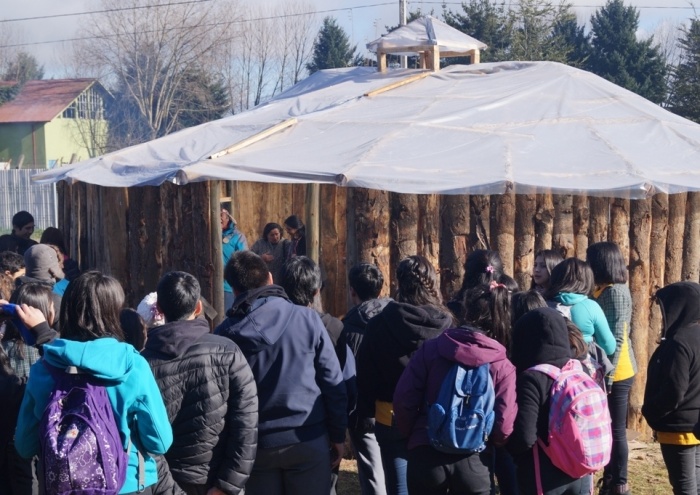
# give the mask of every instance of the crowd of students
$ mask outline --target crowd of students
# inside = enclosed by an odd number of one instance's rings
[[[362,494],[492,494],[498,485],[501,494],[592,494],[592,475],[570,476],[538,445],[548,442],[553,378],[532,367],[549,364],[561,370],[576,359],[606,393],[613,441],[598,489],[599,495],[630,493],[626,429],[629,395],[637,370],[631,339],[632,304],[624,259],[617,245],[605,242],[590,245],[585,262],[549,250],[536,253],[531,286],[522,292],[505,272],[497,251],[477,250],[467,256],[462,287],[449,302],[442,299],[434,266],[423,256],[409,256],[399,263],[395,276],[397,290],[393,298],[383,297],[384,276],[376,266],[364,262],[349,269],[348,280],[352,307],[341,321],[322,310],[320,267],[299,252],[304,227],[289,219],[285,228],[297,243],[281,252],[282,226],[268,223],[254,249],[229,252],[224,275],[233,296],[224,321],[212,331],[196,277],[182,271],[167,272],[135,311],[124,309],[124,293],[118,280],[96,271],[75,272],[63,288],[56,286],[68,277],[65,248],[21,242],[0,255],[0,304],[16,303],[16,315],[5,317],[0,356],[0,393],[6,409],[0,428],[0,487],[11,494],[52,493],[54,464],[45,460],[44,415],[63,370],[74,367],[104,385],[128,465],[119,493],[188,494],[334,494],[347,433],[357,462]],[[700,284],[682,281],[659,290],[655,297],[665,316],[660,343],[649,364],[643,413],[656,432],[674,494],[698,494],[699,432],[695,427],[700,413]],[[446,376],[456,364],[471,370],[487,364],[494,394],[493,421],[484,450],[450,453],[436,450],[428,429],[429,408],[436,402]],[[23,216],[13,237],[29,230]],[[222,230],[235,228],[231,219],[222,216]]]

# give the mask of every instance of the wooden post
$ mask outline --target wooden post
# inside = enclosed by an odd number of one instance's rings
[[[687,193],[669,195],[668,232],[666,247],[664,285],[682,281],[683,257],[683,244],[685,228]]]
[[[669,195],[663,193],[655,195],[652,199],[652,218],[649,260],[649,295],[653,295],[657,290],[664,286],[665,272],[665,258],[668,230],[669,208]],[[650,304],[650,319],[648,337],[648,354],[650,357],[657,345],[657,340],[663,325],[663,318],[660,308],[657,304]],[[637,363],[641,365],[645,363]]]
[[[610,203],[610,199],[606,197],[591,196],[589,202],[590,209],[589,234],[589,244],[608,241],[609,229]]]
[[[491,249],[490,236],[490,197],[483,195],[472,195],[470,198],[470,228],[469,251],[480,249]]]
[[[650,266],[649,261],[652,224],[652,199],[631,200],[630,207],[629,253],[630,257],[629,270],[633,309],[631,328],[632,332],[631,342],[636,359],[640,364],[630,396],[630,405],[628,413],[628,427],[644,434],[644,437],[648,436],[649,430],[641,413],[641,408],[643,403],[648,359],[650,308],[650,293],[649,286]]]
[[[389,199],[391,211],[390,224],[390,262],[392,273],[393,273],[401,260],[408,256],[417,254],[418,250],[418,196],[414,194],[409,194],[389,193]],[[393,278],[390,288],[392,295],[397,289],[396,280]]]
[[[542,194],[537,194],[536,199],[535,230],[535,253],[543,250],[552,249],[552,238],[554,215],[554,208],[551,193],[544,193]]]
[[[629,240],[629,229],[630,225],[629,221],[630,199],[616,198],[612,200],[610,216],[610,241],[616,243],[624,256],[626,265],[629,266],[629,251],[630,247]]]
[[[220,202],[221,192],[219,181],[210,181],[209,202],[208,206],[209,214],[209,223],[208,227],[211,262],[211,298],[208,300],[217,312],[217,316],[214,323],[217,325],[225,319],[224,294],[223,288],[224,272],[222,248],[222,239],[219,214],[221,206]]]
[[[439,255],[440,251],[440,197],[434,193],[430,195],[418,195],[418,211],[419,215],[418,224],[418,253],[426,257],[436,269],[438,280],[438,286],[440,286],[440,259]]]
[[[521,290],[528,290],[531,284],[531,274],[534,266],[535,232],[535,218],[537,206],[536,196],[533,194],[518,194],[516,197],[515,231],[514,264],[514,269],[513,276]]]
[[[353,208],[354,226],[354,238],[349,237],[348,241],[354,244],[353,250],[356,257],[352,263],[367,262],[375,264],[382,272],[386,282],[382,292],[383,297],[388,295],[390,283],[393,276],[390,269],[389,230],[390,209],[388,193],[384,191],[359,188],[352,188],[348,208]]]
[[[440,256],[441,290],[444,298],[448,300],[460,289],[464,273],[463,266],[467,256],[470,232],[470,199],[468,195],[449,195],[442,198],[441,213]]]
[[[98,249],[102,251],[101,262],[97,267],[118,279],[126,291],[130,286],[130,275],[128,261],[128,230],[127,225],[128,197],[127,188],[99,187],[99,200],[98,221],[101,225],[101,229],[103,234],[102,239],[108,239],[108,242],[99,242],[99,239],[92,239],[91,242],[98,245]]]
[[[552,249],[559,250],[564,258],[568,258],[575,255],[574,227],[573,218],[573,196],[556,194],[552,196],[555,214],[554,217],[552,233]]]
[[[320,184],[316,183],[311,183],[306,186],[305,214],[306,220],[306,244],[307,256],[319,264],[320,242]]]
[[[133,296],[132,304],[136,304],[148,293],[154,290],[156,284],[162,272],[163,262],[163,256],[161,238],[161,222],[162,203],[160,189],[153,186],[129,187],[129,248],[130,292]]]
[[[503,263],[503,272],[511,277],[513,273],[515,238],[515,220],[516,216],[515,207],[515,195],[511,185],[504,194],[491,196],[491,228],[490,226],[493,250],[498,251]]]
[[[573,197],[573,221],[575,248],[574,253],[577,258],[585,260],[586,256],[586,252],[588,245],[589,220],[590,216],[588,197],[584,195],[578,195]]]
[[[347,274],[348,269],[345,250],[347,231],[347,221],[345,213],[346,205],[347,189],[330,185],[321,185],[320,190],[322,208],[321,213],[321,229],[320,256],[321,268],[325,283],[322,295],[322,299],[325,311],[337,316],[345,314],[349,307],[347,300],[348,294]]]
[[[682,280],[696,282],[700,282],[700,192],[689,192],[687,197],[685,225],[683,265],[682,274]]]

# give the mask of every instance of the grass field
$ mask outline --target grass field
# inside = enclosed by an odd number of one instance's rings
[[[638,441],[630,441],[629,481],[631,490],[634,495],[670,495],[672,491],[667,479],[667,475],[658,444],[646,443]],[[354,460],[342,460],[337,489],[338,495],[360,495],[356,464]]]

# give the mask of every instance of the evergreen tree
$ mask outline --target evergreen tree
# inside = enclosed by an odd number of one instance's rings
[[[590,38],[585,32],[585,26],[579,25],[573,16],[555,23],[552,35],[554,39],[554,43],[559,45],[566,54],[566,64],[579,68],[583,68],[590,54]]]
[[[664,101],[666,90],[665,81],[666,65],[657,47],[653,45],[653,37],[645,40],[637,40],[636,33],[639,23],[639,11],[633,6],[625,7],[622,0],[608,0],[605,6],[601,7],[591,18],[592,34],[591,44],[592,50],[586,65],[586,69],[636,93],[656,103]]]
[[[573,51],[573,47],[569,46],[567,38],[557,31],[557,26],[562,26],[573,21],[575,26],[575,16],[571,9],[571,5],[566,3],[553,4],[549,1],[544,2],[540,0],[520,0],[517,7],[513,13],[515,21],[510,58],[514,60],[533,61],[555,61],[563,63],[567,63],[569,59],[569,54]]]
[[[505,3],[497,4],[489,0],[471,0],[462,4],[463,13],[455,13],[445,10],[443,14],[445,22],[456,29],[488,45],[488,49],[481,52],[481,62],[490,62],[508,60],[512,44],[514,19]]]
[[[39,66],[38,62],[34,56],[26,52],[19,52],[13,60],[10,60],[4,69],[2,76],[2,80],[9,81],[16,81],[22,84],[29,80],[39,80],[43,78],[44,71],[43,66]]]
[[[325,69],[345,67],[359,65],[361,60],[356,51],[357,46],[351,47],[349,38],[343,29],[339,26],[334,18],[330,17],[326,17],[314,43],[312,60],[307,65],[308,73],[313,73],[319,70]]]
[[[690,26],[682,29],[683,36],[678,42],[681,50],[680,61],[673,71],[669,109],[679,115],[694,121],[700,123],[700,19],[691,19]]]

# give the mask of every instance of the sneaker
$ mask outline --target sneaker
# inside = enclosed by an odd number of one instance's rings
[[[598,495],[611,495],[612,493],[609,486],[610,478],[609,478],[604,477],[599,479],[597,485],[598,491]]]
[[[627,483],[623,485],[616,485],[610,492],[611,494],[620,495],[631,495],[631,493],[629,489],[629,485]]]

